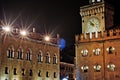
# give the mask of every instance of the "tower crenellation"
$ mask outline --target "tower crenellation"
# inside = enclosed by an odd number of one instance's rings
[[[88,5],[80,8],[80,14],[83,18],[83,16],[87,16],[94,15],[98,13],[103,13],[104,11],[104,4],[102,5],[98,5],[97,7],[95,6]],[[101,4],[100,2],[99,4]]]
[[[120,29],[113,29],[109,30],[107,32],[107,30],[103,32],[100,31],[100,32],[84,33],[80,34],[81,35],[76,35],[75,37],[75,41],[78,42],[83,42],[90,41],[103,40],[113,39],[120,38]]]

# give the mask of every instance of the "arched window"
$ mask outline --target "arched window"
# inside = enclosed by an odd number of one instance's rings
[[[57,74],[58,73],[54,72],[54,78],[57,78]]]
[[[31,61],[32,59],[32,53],[31,49],[28,49],[27,51],[26,58],[27,60]]]
[[[39,51],[38,56],[38,62],[43,62],[43,58],[42,51]]]
[[[46,58],[46,63],[50,63],[50,56],[48,52],[47,51]]]
[[[87,56],[88,55],[88,51],[89,50],[85,49],[81,51],[83,57]]]
[[[38,71],[38,76],[41,77],[41,70]]]
[[[89,67],[86,65],[85,65],[81,67],[82,71],[84,72],[88,72]]]
[[[57,58],[56,54],[54,54],[53,59],[53,64],[57,64]]]
[[[96,72],[100,72],[101,66],[98,64],[97,63],[94,67],[94,68]]]
[[[18,54],[18,59],[23,59],[23,51],[20,47],[17,52]]]
[[[49,77],[49,72],[47,70],[46,75],[46,77]]]
[[[33,74],[32,69],[30,69],[29,74],[29,76],[32,76]]]
[[[111,47],[107,48],[107,50],[109,54],[113,54],[113,53],[115,49],[114,47],[110,46]]]
[[[93,49],[94,55],[99,55],[100,53],[100,49],[99,48],[96,48],[94,51]]]
[[[13,46],[12,46],[8,48],[7,53],[7,57],[9,58],[13,58],[14,56],[14,50]]]
[[[115,65],[112,63],[110,63],[107,67],[110,71],[114,71],[115,69]]]

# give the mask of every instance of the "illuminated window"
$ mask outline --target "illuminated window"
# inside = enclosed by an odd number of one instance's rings
[[[43,62],[43,56],[41,51],[39,51],[38,58],[38,62]]]
[[[84,57],[88,55],[88,50],[84,49],[86,50],[82,50],[81,52],[83,57]]]
[[[95,2],[95,0],[92,0],[92,2]]]
[[[53,57],[53,64],[57,64],[57,56],[55,54]]]
[[[40,78],[41,74],[41,70],[38,71],[38,75]]]
[[[100,72],[101,66],[98,64],[97,63],[94,67],[94,68],[96,72]]]
[[[8,67],[5,67],[5,74],[8,74]]]
[[[15,76],[16,74],[17,76],[17,69],[15,67],[13,72]]]
[[[24,50],[20,49],[18,51],[18,59],[22,59],[23,57],[23,51]]]
[[[46,77],[49,77],[49,72],[47,70],[46,75]]]
[[[81,67],[82,71],[84,72],[88,72],[89,67],[86,65],[85,65]]]
[[[100,54],[100,50],[101,49],[97,48],[94,50],[93,51],[95,55],[99,55]]]
[[[115,65],[111,63],[106,67],[109,68],[110,71],[114,71],[115,69]]]
[[[14,49],[15,48],[12,47],[8,48],[7,53],[8,58],[13,58],[14,56]]]
[[[55,71],[54,74],[54,78],[57,78],[57,75]]]
[[[48,53],[46,56],[46,63],[50,63],[50,55]]]
[[[32,70],[30,69],[29,75],[32,76],[33,74]]]
[[[113,51],[116,49],[114,47],[110,46],[111,47],[107,48],[107,50],[109,54],[113,54]]]
[[[22,70],[22,74],[24,77],[25,74],[25,70],[23,68]]]
[[[101,0],[97,0],[97,2],[101,2]]]
[[[28,50],[26,56],[27,56],[27,60],[31,61],[32,59],[31,50]]]

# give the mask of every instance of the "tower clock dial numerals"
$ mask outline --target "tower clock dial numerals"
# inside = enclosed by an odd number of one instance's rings
[[[94,17],[92,18],[90,18],[87,23],[87,27],[86,25],[87,29],[87,32],[94,32],[99,31],[100,27],[99,29],[100,25],[100,23],[98,18]]]

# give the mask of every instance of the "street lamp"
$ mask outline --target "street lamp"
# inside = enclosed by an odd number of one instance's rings
[[[62,80],[69,80],[67,78],[63,78]]]
[[[11,30],[10,26],[6,26],[2,28],[5,32],[10,32]]]
[[[50,36],[46,35],[44,38],[45,41],[50,41]]]
[[[20,33],[22,36],[26,36],[27,34],[28,33],[24,30],[21,30]]]

